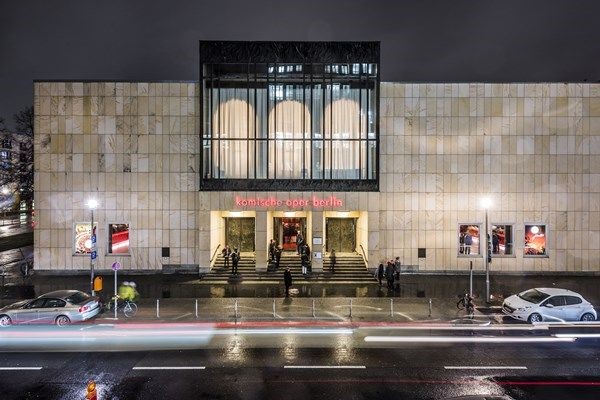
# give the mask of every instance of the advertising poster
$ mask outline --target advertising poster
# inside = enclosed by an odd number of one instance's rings
[[[546,238],[545,225],[525,225],[525,231],[524,256],[546,256]]]

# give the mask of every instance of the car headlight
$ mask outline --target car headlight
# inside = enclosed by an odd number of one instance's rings
[[[529,309],[532,307],[527,306],[525,307],[517,308],[517,311],[524,311]]]

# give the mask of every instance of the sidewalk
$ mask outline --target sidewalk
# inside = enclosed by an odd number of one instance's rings
[[[469,319],[465,312],[456,309],[456,299],[430,299],[425,299],[361,298],[355,299],[333,298],[295,298],[257,299],[242,298],[238,299],[219,298],[205,299],[159,299],[155,300],[143,299],[137,303],[138,311],[134,317],[126,318],[120,310],[117,317],[121,323],[173,322],[207,321],[214,322],[254,322],[258,321],[271,322],[328,322],[332,323],[363,322],[404,323],[462,321],[481,322],[482,317],[487,322],[490,318],[477,310],[473,319]],[[96,323],[106,323],[114,320],[113,310],[99,315],[96,319]],[[498,306],[496,311],[500,312]]]

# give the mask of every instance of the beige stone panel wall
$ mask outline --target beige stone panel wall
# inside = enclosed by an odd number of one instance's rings
[[[493,259],[492,269],[506,272],[535,271],[598,271],[600,267],[599,219],[600,203],[600,84],[414,84],[384,83],[381,87],[381,185],[379,229],[382,258],[398,255],[408,264],[418,265],[423,270],[466,270],[470,259],[457,257],[457,231],[459,222],[483,222],[485,214],[478,204],[482,195],[489,194],[495,203],[489,214],[490,223],[505,223],[514,225],[515,257]],[[544,223],[547,228],[547,258],[527,258],[523,256],[525,223]],[[427,257],[419,260],[416,252],[419,247],[427,248]],[[483,258],[474,258],[475,268],[482,268]]]
[[[36,139],[35,144],[35,179],[37,228],[35,234],[35,268],[41,270],[89,270],[89,256],[73,256],[73,229],[76,222],[90,222],[90,212],[86,206],[87,198],[96,197],[100,204],[94,215],[98,225],[98,269],[107,269],[114,260],[121,261],[125,269],[161,269],[163,264],[198,264],[197,194],[198,137],[196,84],[190,83],[40,82],[36,82],[34,99]],[[130,223],[130,256],[108,255],[108,223]],[[161,247],[170,247],[170,259],[161,259]]]

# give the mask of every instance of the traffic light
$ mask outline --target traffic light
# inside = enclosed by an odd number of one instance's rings
[[[487,234],[487,259],[488,263],[491,263],[492,261],[492,244],[490,240],[490,236],[491,235]]]

